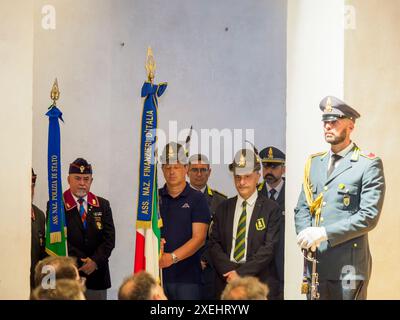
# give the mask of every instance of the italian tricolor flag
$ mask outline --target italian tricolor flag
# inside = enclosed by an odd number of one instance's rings
[[[134,273],[145,270],[154,276],[154,278],[160,280],[159,262],[160,252],[160,246],[161,236],[160,229],[162,226],[162,221],[159,214],[158,205],[158,193],[157,182],[154,182],[152,195],[153,197],[151,213],[151,227],[144,227],[140,221],[137,222],[136,241]],[[157,170],[156,170],[155,180],[157,180]]]

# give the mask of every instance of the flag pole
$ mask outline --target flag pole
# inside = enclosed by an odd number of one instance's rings
[[[159,212],[158,199],[157,174],[157,154],[156,150],[158,115],[158,98],[163,94],[167,87],[167,83],[154,84],[156,65],[155,60],[150,46],[147,50],[147,54],[145,66],[147,78],[142,87],[141,96],[144,100],[141,120],[139,174],[138,199],[136,225],[136,237],[135,252],[134,273],[145,270],[152,274],[154,278],[160,281],[160,271],[159,264],[161,245],[160,243],[162,222]]]

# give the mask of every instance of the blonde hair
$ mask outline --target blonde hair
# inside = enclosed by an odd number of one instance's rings
[[[250,276],[236,278],[229,282],[225,288],[221,296],[221,300],[267,300],[268,291],[269,291],[267,286],[259,281],[258,278]]]
[[[83,289],[79,282],[77,280],[65,279],[61,279],[56,281],[55,288],[45,288],[40,285],[34,289],[31,295],[31,300],[85,300]]]

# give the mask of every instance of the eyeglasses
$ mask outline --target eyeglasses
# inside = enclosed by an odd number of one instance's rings
[[[195,174],[199,173],[203,174],[208,172],[209,170],[209,168],[192,168],[189,170],[193,173],[197,173]]]

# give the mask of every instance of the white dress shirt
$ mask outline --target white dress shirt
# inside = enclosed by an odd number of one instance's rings
[[[84,207],[86,213],[87,211],[87,195],[85,195],[85,196],[81,198],[85,201],[83,201],[83,205]],[[77,205],[78,211],[79,213],[80,209],[80,205],[78,201],[79,197],[76,197],[75,195],[71,193],[72,194],[75,201]]]
[[[267,182],[265,183],[266,185],[267,190],[268,194],[268,198],[270,198],[270,193],[271,189],[275,189],[276,191],[275,195],[273,196],[274,200],[278,199],[280,193],[282,189],[284,184],[284,180],[282,178],[280,182],[275,188],[270,187]]]
[[[255,205],[258,195],[257,189],[246,201],[247,202],[246,209],[246,224],[245,251],[244,258],[239,262],[242,263],[246,262],[247,249],[248,245],[248,234],[251,218]],[[242,213],[242,204],[245,200],[238,194],[235,211],[233,223],[233,232],[232,247],[230,255],[230,260],[233,262],[238,262],[234,258],[234,253],[236,237],[237,229],[239,220]]]

